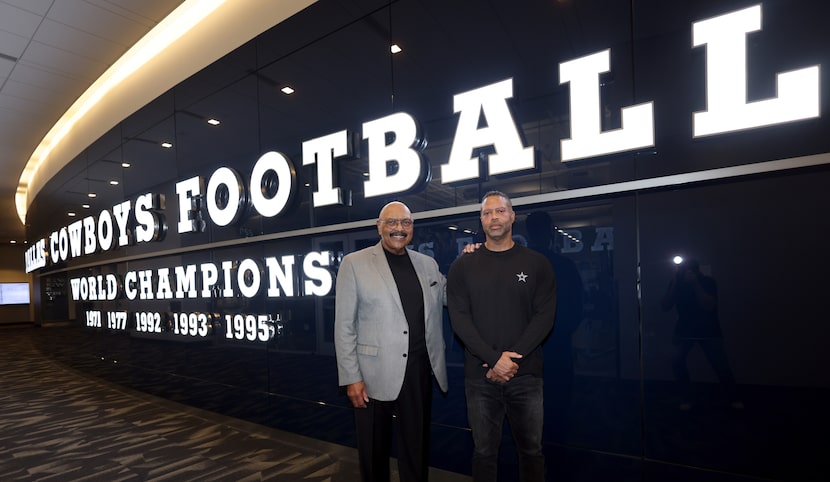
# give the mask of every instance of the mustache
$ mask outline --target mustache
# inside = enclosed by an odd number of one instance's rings
[[[403,231],[394,231],[389,233],[390,236],[398,236],[398,235],[406,237],[408,234],[407,232]]]

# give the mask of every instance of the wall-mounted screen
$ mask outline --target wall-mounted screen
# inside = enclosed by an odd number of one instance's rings
[[[19,304],[30,304],[29,285],[30,284],[22,282],[14,282],[10,283],[0,283],[0,305]]]

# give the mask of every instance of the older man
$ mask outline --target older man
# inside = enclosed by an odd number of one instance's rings
[[[429,434],[433,373],[442,391],[448,390],[442,329],[442,310],[445,303],[445,280],[433,258],[407,249],[413,235],[413,222],[409,208],[401,202],[391,202],[382,209],[376,224],[381,239],[378,244],[345,256],[338,271],[336,289],[335,329],[334,337],[340,386],[344,386],[355,411],[361,473],[364,481],[388,481],[393,414],[397,419],[398,464],[401,481],[426,481],[428,476]]]

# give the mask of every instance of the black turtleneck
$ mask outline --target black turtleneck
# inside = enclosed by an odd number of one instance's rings
[[[409,326],[409,350],[410,356],[421,353],[426,352],[425,335],[425,313],[422,289],[413,265],[408,254],[396,255],[384,249],[401,301],[406,320]]]

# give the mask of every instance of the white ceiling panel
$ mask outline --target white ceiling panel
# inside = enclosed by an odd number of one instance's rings
[[[176,4],[172,6],[170,0],[145,0],[138,2],[134,0],[87,0],[87,2],[100,8],[106,9],[130,19],[134,20],[139,23],[144,23],[149,26],[153,26],[165,18],[180,2],[172,2]]]
[[[16,58],[20,57],[29,41],[29,38],[22,36],[0,29],[0,53],[11,56]]]
[[[119,45],[94,34],[47,18],[38,30],[33,42],[53,46],[88,59],[97,59],[114,51],[126,51],[128,46]]]
[[[24,37],[28,38],[32,36],[37,28],[41,21],[42,17],[29,11],[13,6],[4,3],[0,3],[0,30]]]
[[[5,94],[0,94],[0,110],[7,112],[12,112],[21,114],[25,114],[33,109],[37,109],[40,110],[44,104],[41,100],[33,100],[13,95],[9,95],[4,93]]]
[[[14,134],[14,138],[19,139],[21,134],[28,138],[30,131],[28,126],[26,123],[20,122],[20,112],[10,111],[0,108],[0,129],[2,129],[5,134]],[[8,176],[0,176],[0,178],[6,177]]]
[[[68,87],[68,82],[73,80],[62,73],[51,72],[40,66],[18,63],[13,73],[13,78],[9,80],[10,83],[14,82],[40,88],[62,96]]]
[[[4,83],[12,71],[15,65],[15,63],[5,59],[0,58],[0,86]]]
[[[55,0],[2,0],[0,3],[0,8],[4,7],[7,5],[16,7],[20,9],[25,10],[41,17],[45,15]]]
[[[55,103],[55,99],[60,99],[63,97],[59,91],[13,80],[9,80],[4,87],[3,94],[5,96],[41,103],[48,105]]]
[[[102,8],[82,0],[62,0],[56,2],[48,15],[49,19],[58,22],[63,23],[74,28],[91,33],[103,40],[120,44],[125,51],[135,42],[123,42],[123,38],[139,38],[155,25],[145,20],[138,21],[119,14],[111,10]]]
[[[91,84],[109,66],[99,61],[77,55],[71,52],[50,45],[33,42],[19,62],[21,64],[36,66],[47,72],[59,73],[70,79],[82,80]]]
[[[16,113],[6,111],[0,108],[0,128],[4,131],[5,135],[14,135],[14,139],[20,139],[22,135],[27,138],[29,134],[27,128],[20,122]],[[14,148],[13,142],[11,145],[6,147]],[[10,176],[0,176],[0,178],[5,178]]]

